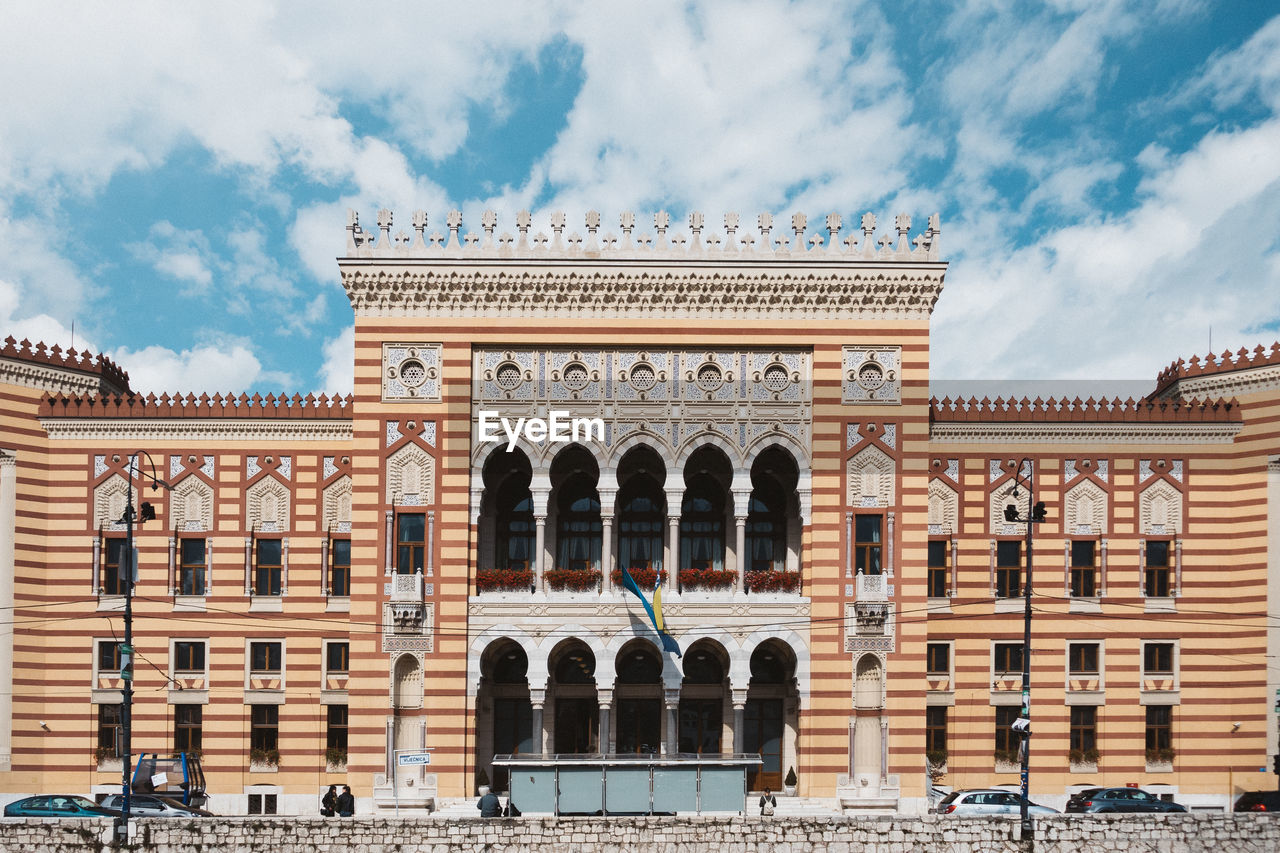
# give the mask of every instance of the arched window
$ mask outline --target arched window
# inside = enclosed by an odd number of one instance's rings
[[[753,492],[749,505],[749,512],[746,523],[746,547],[748,556],[747,571],[763,571],[774,570],[781,571],[785,569],[786,546],[785,534],[786,524],[780,498],[776,495],[762,495],[759,489]]]
[[[636,485],[623,490],[619,520],[619,567],[626,570],[645,569],[661,570],[662,566],[663,548],[663,505],[657,488],[648,477],[638,477]]]
[[[535,561],[535,528],[532,497],[527,479],[522,481],[514,477],[504,484],[498,496],[497,505],[496,567],[512,570],[524,570],[533,568]]]
[[[600,564],[602,539],[602,529],[599,500],[595,489],[585,476],[577,475],[569,479],[560,489],[557,519],[557,568],[576,570],[598,569]]]
[[[681,569],[723,570],[725,547],[723,497],[721,488],[712,477],[704,475],[694,478],[690,481],[683,500],[680,531]]]

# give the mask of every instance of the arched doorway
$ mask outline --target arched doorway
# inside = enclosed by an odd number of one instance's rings
[[[595,458],[581,446],[573,445],[560,452],[553,461],[550,473],[553,491],[555,543],[555,569],[559,572],[585,573],[598,572],[601,568],[602,532],[601,506],[597,486],[599,471]]]
[[[528,679],[528,657],[520,645],[510,640],[499,640],[489,646],[482,657],[482,676],[478,708],[481,715],[489,718],[477,720],[477,731],[482,733],[477,746],[483,745],[477,767],[486,770],[494,791],[505,791],[508,787],[508,771],[504,768],[491,766],[492,756],[499,754],[526,754],[538,751],[533,730],[533,714]]]
[[[800,524],[797,492],[798,470],[793,457],[784,449],[775,446],[764,449],[756,458],[751,471],[752,492],[749,500],[745,531],[745,558],[742,563],[746,572],[744,580],[747,589],[777,589],[762,573],[796,571],[799,567]]]
[[[710,640],[701,640],[692,645],[683,657],[684,676],[678,714],[677,753],[714,754],[733,751],[724,749],[724,729],[726,690],[727,655],[722,647]]]
[[[630,570],[640,587],[651,587],[663,568],[664,528],[666,517],[666,504],[663,486],[665,479],[664,463],[655,451],[644,445],[627,452],[619,467],[618,478],[620,486],[616,508],[618,544],[617,549],[617,569]]]
[[[483,472],[484,492],[478,526],[479,568],[481,573],[494,572],[493,581],[518,573],[529,578],[531,588],[536,579],[532,576],[537,567],[536,542],[531,486],[532,470],[528,457],[518,448],[508,453],[504,448],[493,450],[485,461]],[[499,589],[512,588],[500,584],[484,586]]]
[[[727,497],[732,475],[732,467],[722,451],[715,447],[705,446],[697,450],[689,458],[684,469],[685,489],[681,509],[679,541],[680,554],[679,567],[681,572],[723,571],[725,567],[726,545],[726,533],[731,507]]]
[[[596,661],[593,652],[580,640],[573,639],[564,641],[555,648],[550,659],[552,700],[554,705],[553,752],[561,754],[586,754],[599,752],[599,712],[595,676]]]
[[[854,698],[854,728],[852,766],[854,780],[861,788],[877,792],[883,775],[883,735],[882,728],[884,673],[880,659],[875,654],[864,654],[857,662],[855,673]],[[865,779],[867,783],[864,787],[860,781]]]
[[[786,736],[788,728],[787,703],[793,691],[795,660],[791,649],[781,642],[770,640],[759,645],[753,652],[750,659],[751,676],[748,687],[748,695],[744,713],[744,750],[749,753],[757,752],[761,755],[762,763],[759,768],[748,772],[748,788],[757,791],[767,787],[776,791],[782,787],[784,776],[784,761],[787,757]]]
[[[617,712],[616,733],[616,754],[644,754],[657,755],[660,751],[661,740],[663,691],[662,680],[663,663],[656,650],[648,640],[638,639],[627,643],[617,656],[615,665],[617,674],[614,691]]]

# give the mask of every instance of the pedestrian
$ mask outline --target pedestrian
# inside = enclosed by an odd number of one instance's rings
[[[322,799],[320,813],[324,816],[330,817],[335,816],[338,797],[336,785],[330,785],[327,792]]]
[[[482,818],[502,817],[502,805],[497,795],[491,792],[488,786],[480,786],[479,790],[481,795],[477,806],[479,810]]]
[[[773,816],[777,805],[775,796],[771,794],[770,788],[766,787],[759,801],[760,811],[761,816]]]
[[[354,798],[349,785],[344,785],[342,792],[336,799],[335,807],[339,816],[346,817],[351,817],[354,812]]]

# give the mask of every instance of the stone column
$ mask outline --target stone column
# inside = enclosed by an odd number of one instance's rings
[[[546,549],[546,524],[550,489],[531,489],[536,533],[535,541],[536,575],[537,589],[541,592],[546,592],[547,588],[544,576],[546,565],[545,553]]]
[[[882,715],[880,719],[881,731],[881,766],[880,779],[881,785],[887,784],[888,752],[888,732],[889,722],[887,717]]]
[[[733,718],[733,752],[739,754],[745,752],[745,704],[747,700],[747,690],[733,689],[732,694]]]
[[[536,754],[545,754],[545,744],[543,714],[545,699],[545,689],[530,689],[530,695],[532,710],[532,726],[533,749]]]
[[[675,756],[677,749],[678,721],[678,711],[680,691],[667,689],[664,696],[667,719],[667,735],[665,745],[666,755]]]
[[[613,533],[617,488],[616,472],[611,469],[605,469],[600,472],[597,487],[599,497],[602,527],[601,562],[602,581],[600,589],[611,590],[610,574],[613,568]]]
[[[612,704],[612,690],[598,690],[597,695],[599,714],[598,747],[599,751],[605,754],[613,754],[615,750],[615,742],[610,730],[610,711]]]
[[[856,773],[855,769],[857,716],[851,716],[849,721],[848,764],[850,785],[856,785]]]
[[[735,488],[731,490],[734,507],[735,531],[735,560],[738,576],[736,587],[736,593],[743,594],[746,590],[746,574],[749,563],[746,551],[745,530],[750,501],[750,489]]]
[[[679,532],[680,520],[679,515],[672,516],[668,514],[668,530],[667,553],[663,563],[667,573],[667,578],[665,586],[669,590],[675,587],[680,566]],[[668,507],[672,506],[669,493],[668,498]]]

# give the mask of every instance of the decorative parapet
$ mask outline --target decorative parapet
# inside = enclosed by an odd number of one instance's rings
[[[1197,355],[1188,360],[1178,359],[1157,375],[1157,386],[1151,397],[1164,399],[1177,397],[1190,398],[1226,393],[1241,394],[1264,390],[1280,388],[1280,342],[1274,342],[1269,351],[1260,344],[1252,351],[1242,348],[1233,354],[1228,350],[1217,356],[1210,353],[1202,359]]]
[[[653,233],[638,233],[635,214],[624,213],[619,220],[620,236],[601,232],[600,217],[593,212],[586,218],[586,237],[566,231],[564,213],[551,214],[551,233],[534,233],[530,215],[524,211],[516,218],[517,235],[498,231],[496,214],[488,210],[481,219],[483,234],[463,233],[461,215],[455,210],[446,220],[449,234],[427,233],[427,216],[419,211],[413,215],[413,233],[393,233],[391,212],[379,212],[377,233],[363,231],[354,212],[347,229],[347,255],[338,261],[343,283],[357,316],[550,317],[589,320],[600,318],[742,319],[775,321],[781,314],[803,319],[927,319],[941,291],[945,267],[938,254],[938,216],[930,216],[927,228],[911,237],[911,217],[898,215],[890,232],[876,238],[876,217],[867,213],[855,233],[841,240],[841,216],[827,215],[820,233],[807,236],[808,220],[802,213],[791,216],[789,234],[766,213],[757,217],[755,232],[740,228],[736,213],[724,216],[723,234],[709,232],[701,213],[690,214],[687,233],[671,233],[669,214],[655,214]]]
[[[125,393],[129,391],[128,374],[103,354],[94,354],[72,348],[64,350],[56,344],[50,347],[41,342],[35,344],[24,338],[21,342],[10,336],[4,339],[0,352],[0,380],[12,381],[18,384],[72,393]]]
[[[1036,398],[954,399],[948,398],[930,400],[932,422],[1096,422],[1168,423],[1231,422],[1240,420],[1237,401],[1190,402],[1181,400],[1094,399]]]
[[[991,398],[971,399],[932,398],[930,402],[931,440],[952,442],[1019,441],[1093,442],[1102,441],[1125,443],[1156,441],[1183,443],[1208,442],[1230,442],[1242,426],[1239,404],[1234,400],[1200,401],[1143,399],[1040,399]]]
[[[71,396],[60,393],[45,395],[40,404],[39,416],[43,418],[130,418],[219,419],[226,418],[351,420],[353,396],[299,395],[221,395],[196,394],[126,395]]]
[[[653,233],[636,233],[636,214],[624,211],[618,220],[621,237],[611,232],[600,235],[601,215],[593,210],[585,216],[586,237],[575,231],[565,236],[566,220],[563,211],[550,214],[551,237],[541,230],[531,235],[532,217],[527,210],[516,214],[516,236],[507,231],[497,234],[498,214],[488,209],[481,217],[482,234],[462,233],[462,213],[454,209],[446,218],[447,236],[437,231],[427,235],[428,217],[422,210],[412,213],[412,235],[402,229],[392,235],[393,212],[383,208],[377,215],[377,233],[363,230],[356,211],[348,210],[347,258],[585,258],[651,259],[655,257],[739,262],[745,259],[815,260],[847,260],[939,262],[939,214],[929,216],[925,230],[910,238],[911,216],[897,214],[892,227],[876,239],[877,217],[869,212],[862,215],[859,228],[841,239],[842,217],[835,213],[828,214],[812,236],[805,237],[810,225],[805,213],[792,214],[789,226],[776,227],[771,213],[758,214],[755,234],[741,226],[738,213],[726,213],[723,220],[724,235],[707,231],[703,213],[690,213],[687,233],[670,233],[671,217],[665,210],[654,214]]]

